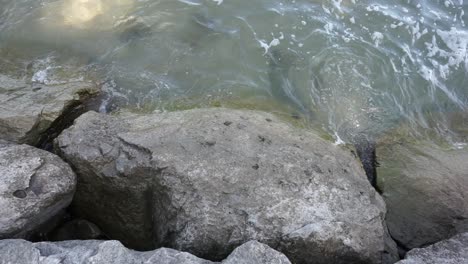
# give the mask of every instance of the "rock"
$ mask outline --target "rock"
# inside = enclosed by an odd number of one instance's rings
[[[76,182],[76,177],[70,167],[58,157],[48,152],[24,145],[4,145],[0,144],[0,170],[1,174],[0,189],[0,238],[25,238],[36,228],[48,221],[62,209],[68,206],[71,202],[75,190]]]
[[[56,264],[60,263],[67,264],[97,263],[102,264],[137,264],[146,263],[169,264],[209,264],[214,262],[204,260],[190,254],[166,248],[163,248],[147,252],[139,252],[127,249],[119,241],[75,241],[57,242],[53,243],[47,242],[33,243],[22,240],[4,240],[0,242],[0,264],[14,263],[17,264]],[[289,260],[282,254],[273,250],[267,246],[252,240],[238,248],[222,263],[227,264],[235,263],[238,264],[290,264]]]
[[[36,145],[40,139],[41,135],[51,127],[51,124],[67,111],[69,111],[78,106],[86,99],[98,91],[94,84],[80,81],[75,82],[52,84],[48,85],[42,84],[30,84],[23,80],[16,79],[0,74],[0,138],[19,143],[26,143],[32,145]]]
[[[229,256],[226,260],[222,261],[223,264],[253,264],[257,263],[280,264],[286,264],[291,263],[285,255],[272,249],[268,246],[257,241],[249,241],[234,250]]]
[[[387,224],[391,235],[402,246],[407,249],[422,247],[450,237],[460,232],[468,231],[468,189],[468,149],[444,148],[430,142],[400,139],[394,137],[389,140],[388,138],[379,143],[376,151],[380,166],[377,168],[378,186],[382,193],[388,209],[387,218]]]
[[[82,240],[97,239],[105,237],[98,226],[86,220],[80,219],[76,219],[68,222],[64,224],[54,231],[51,238],[53,241],[76,240]]]
[[[401,259],[398,251],[398,247],[396,243],[390,235],[388,229],[387,225],[385,224],[384,226],[385,230],[385,234],[384,243],[385,241],[384,250],[384,254],[382,262],[384,264],[392,264],[396,262]]]
[[[31,264],[40,263],[39,260],[40,254],[38,250],[32,247],[32,243],[22,240],[0,240],[0,264]]]
[[[450,239],[436,243],[436,244],[423,248],[414,249],[408,252],[404,260],[397,262],[399,264],[455,264],[468,263],[468,233],[463,233],[453,237]]]
[[[381,198],[370,185],[359,162],[351,152],[324,140],[315,134],[292,126],[269,114],[260,112],[222,109],[217,108],[144,115],[124,113],[117,117],[90,112],[78,118],[74,125],[62,133],[56,140],[56,151],[77,169],[79,180],[73,207],[74,213],[99,225],[105,233],[133,248],[145,249],[163,246],[179,249],[212,260],[221,260],[238,245],[254,239],[280,250],[296,263],[335,263],[381,263],[384,252],[384,226],[385,206]]]
[[[48,241],[52,239],[51,236],[55,231],[70,219],[70,216],[66,207],[64,209],[58,212],[52,217],[47,221],[42,224],[37,228],[35,228],[33,235],[27,236],[27,240],[32,241]]]
[[[151,26],[141,17],[130,16],[123,19],[117,21],[114,25],[114,31],[118,34],[120,41],[129,41],[135,39],[141,38],[150,34],[151,32]]]
[[[14,144],[14,143],[4,140],[0,139],[0,148],[1,148]]]
[[[21,240],[4,240],[0,242],[0,264],[14,263],[17,264],[56,264],[60,263],[67,264],[95,263],[104,264],[134,264],[147,263],[170,264],[180,263],[181,264],[207,264],[212,262],[203,260],[189,254],[170,249],[160,249],[150,252],[138,252],[127,249],[118,241],[95,241],[91,240],[81,241],[70,241],[50,243],[48,242],[33,243]]]

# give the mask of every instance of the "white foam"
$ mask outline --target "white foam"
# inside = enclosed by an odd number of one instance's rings
[[[185,0],[177,0],[180,2],[193,6],[197,6],[201,5],[201,3],[197,1]]]
[[[31,81],[34,83],[38,83],[45,84],[48,82],[48,70],[51,68],[49,67],[45,68],[47,69],[40,70],[35,73],[32,77]]]
[[[331,23],[327,23],[324,27],[324,28],[327,33],[331,33],[333,30],[334,29],[334,25]]]
[[[445,44],[450,50],[446,52],[442,52],[439,49],[439,54],[444,57],[448,58],[450,66],[454,66],[459,67],[464,61],[466,66],[468,66],[468,31],[464,30],[459,30],[453,27],[449,31],[437,30],[437,33]]]
[[[377,46],[377,47],[381,44],[384,37],[384,35],[380,32],[374,32],[372,35],[372,39],[374,42],[375,46]]]
[[[335,139],[334,145],[338,146],[339,145],[343,145],[347,143],[341,139],[337,132],[334,133]]]
[[[273,38],[273,39],[269,44],[268,43],[262,40],[258,40],[259,43],[262,48],[264,48],[265,51],[263,55],[267,54],[270,48],[276,46],[278,46],[280,44],[280,40],[277,38]]]
[[[468,143],[460,142],[456,142],[452,145],[454,145],[455,149],[463,149],[467,147],[468,145]]]
[[[31,82],[35,83],[48,84],[49,82],[49,71],[54,67],[50,66],[52,65],[53,58],[51,55],[46,58],[38,60],[35,62],[36,66],[35,68],[36,72],[32,75]]]

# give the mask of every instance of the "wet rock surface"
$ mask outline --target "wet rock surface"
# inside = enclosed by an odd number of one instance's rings
[[[24,238],[29,236],[34,229],[45,223],[70,204],[75,190],[76,182],[76,177],[69,165],[64,162],[57,156],[48,152],[24,145],[9,144],[4,144],[0,143],[0,238]]]
[[[362,167],[351,153],[322,139],[315,134],[291,126],[272,115],[260,112],[220,109],[201,109],[179,112],[141,115],[124,113],[116,117],[89,112],[78,118],[73,126],[63,132],[56,141],[56,149],[64,159],[73,165],[79,175],[78,186],[72,209],[75,213],[98,224],[104,232],[134,248],[171,247],[213,260],[222,260],[237,246],[253,238],[280,250],[296,263],[359,263],[380,263],[385,254],[384,203],[369,183]]]
[[[51,127],[52,123],[63,115],[79,106],[90,97],[97,94],[99,90],[95,85],[89,82],[80,81],[68,82],[53,84],[42,84],[38,83],[32,84],[22,79],[17,79],[4,75],[0,74],[0,138],[19,143],[26,143],[32,145],[37,145],[46,132],[52,134],[54,131],[48,131]]]
[[[462,233],[451,238],[447,240],[442,241],[430,246],[423,248],[414,249],[408,252],[404,260],[397,262],[399,264],[453,264],[468,263],[468,233]]]
[[[163,248],[152,251],[144,252],[138,252],[125,248],[119,241],[73,241],[50,243],[49,242],[33,243],[22,240],[4,240],[0,242],[0,263],[31,264],[54,264],[58,263],[69,264],[94,263],[105,264],[134,264],[147,263],[170,264],[209,264],[214,262],[204,260],[190,254],[167,248]],[[249,263],[254,264],[290,264],[291,262],[282,254],[262,244],[255,241],[251,241],[239,247],[221,263],[228,264],[245,264]]]
[[[438,146],[434,143],[423,141],[410,141],[392,138],[391,140],[381,142],[377,148],[377,155],[380,166],[377,168],[378,186],[382,193],[387,206],[387,223],[391,236],[405,249],[419,248],[450,237],[460,232],[468,231],[468,195],[468,148],[458,149]]]

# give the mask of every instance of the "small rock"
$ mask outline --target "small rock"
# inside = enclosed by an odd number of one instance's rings
[[[263,263],[268,264],[289,264],[291,263],[285,255],[279,252],[274,250],[268,246],[257,241],[249,241],[234,250],[221,264],[259,264]]]
[[[63,225],[53,232],[51,240],[55,241],[74,240],[86,240],[103,238],[104,236],[99,227],[92,223],[86,220],[81,219],[77,219],[68,222]]]
[[[32,234],[34,230],[55,216],[61,210],[70,204],[75,190],[76,181],[76,177],[69,165],[64,162],[58,157],[48,152],[24,145],[10,145],[0,145],[0,170],[1,174],[0,189],[0,238],[25,238]]]
[[[462,233],[451,238],[447,240],[439,242],[433,245],[424,248],[420,248],[414,249],[410,251],[406,254],[405,259],[396,263],[399,264],[457,264],[468,263],[468,233]]]

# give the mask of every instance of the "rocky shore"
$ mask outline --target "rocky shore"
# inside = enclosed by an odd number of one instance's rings
[[[35,86],[0,74],[0,239],[0,263],[295,263],[463,263],[468,261],[468,194],[468,148],[453,149],[389,134],[376,144],[378,193],[370,183],[353,147],[335,145],[319,132],[299,127],[273,114],[258,111],[220,108],[196,109],[174,112],[134,113],[123,110],[117,113],[107,114],[89,111],[89,100],[99,93],[99,86],[83,81],[64,84]],[[460,119],[463,127],[468,127],[466,115]]]

